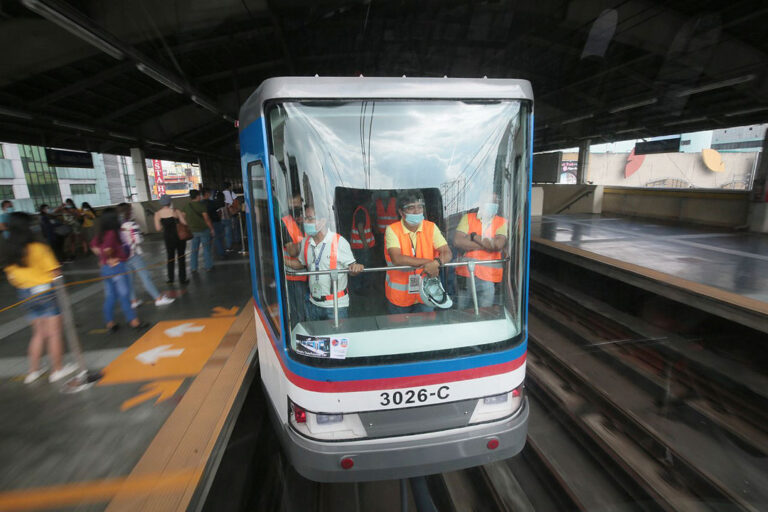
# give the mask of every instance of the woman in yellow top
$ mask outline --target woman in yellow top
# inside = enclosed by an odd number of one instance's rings
[[[97,216],[96,213],[88,202],[83,202],[81,206],[80,213],[82,217],[83,221],[82,227],[84,236],[87,243],[88,243],[89,245],[94,233],[95,220]]]
[[[49,376],[49,382],[56,382],[76,370],[76,366],[71,364],[62,367],[62,356],[63,350],[61,318],[52,281],[60,274],[60,265],[49,246],[39,241],[31,228],[32,219],[30,215],[18,212],[10,215],[8,226],[9,236],[4,245],[0,260],[10,283],[17,288],[20,300],[24,301],[32,327],[32,335],[28,349],[29,365],[29,372],[23,381],[27,384],[32,383],[45,373],[46,369],[40,366],[40,360],[46,344],[53,371]]]

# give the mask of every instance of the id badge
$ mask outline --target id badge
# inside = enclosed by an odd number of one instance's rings
[[[320,287],[319,283],[315,283],[312,287],[311,294],[312,297],[316,298],[320,297]]]
[[[419,294],[421,289],[421,277],[417,274],[409,274],[408,289],[408,294]]]

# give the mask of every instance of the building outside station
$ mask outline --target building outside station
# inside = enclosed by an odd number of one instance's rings
[[[42,203],[57,206],[70,197],[78,206],[87,201],[92,207],[97,207],[137,201],[138,195],[134,165],[130,156],[82,152],[0,142],[0,200],[11,199],[17,211],[35,212]],[[163,160],[146,159],[147,177],[151,199],[156,199],[164,193],[171,195],[187,195],[189,190],[201,186],[200,169],[198,163],[175,162]]]

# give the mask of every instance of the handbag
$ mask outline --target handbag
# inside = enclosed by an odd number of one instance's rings
[[[188,226],[177,221],[176,226],[177,233],[178,239],[182,241],[186,241],[192,239],[193,237],[192,233]]]

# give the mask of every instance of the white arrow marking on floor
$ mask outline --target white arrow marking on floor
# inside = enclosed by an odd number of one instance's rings
[[[165,334],[170,337],[177,338],[182,337],[185,333],[190,332],[201,332],[206,326],[195,326],[194,323],[184,323],[179,325],[165,330]]]
[[[183,353],[184,349],[179,349],[169,350],[172,345],[161,345],[144,352],[136,356],[136,359],[141,362],[148,365],[155,364],[160,358],[169,357],[178,357]]]

